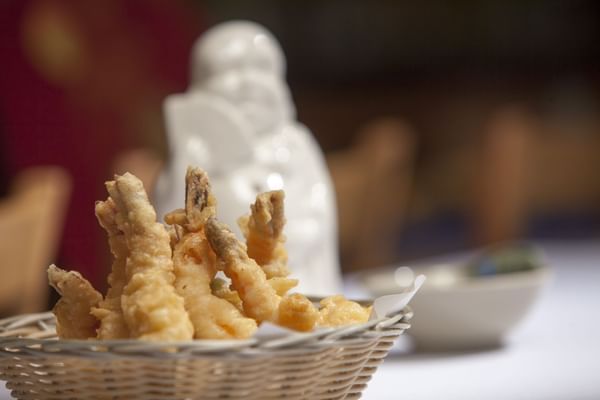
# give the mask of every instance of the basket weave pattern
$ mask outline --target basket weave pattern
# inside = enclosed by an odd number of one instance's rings
[[[257,338],[235,341],[199,341],[170,343],[152,343],[123,340],[119,341],[89,341],[57,340],[52,313],[33,314],[0,320],[0,379],[5,380],[14,397],[21,399],[221,399],[357,399],[399,335],[408,327],[412,312],[407,308],[397,314],[365,324],[302,334],[291,334],[281,338]]]

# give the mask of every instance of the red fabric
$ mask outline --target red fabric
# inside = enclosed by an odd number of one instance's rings
[[[63,166],[72,176],[73,192],[65,226],[59,260],[65,267],[79,270],[97,286],[103,286],[106,269],[104,234],[98,226],[93,212],[95,200],[107,197],[102,183],[109,178],[110,165],[115,155],[131,146],[145,145],[147,141],[140,126],[152,124],[148,129],[159,132],[161,99],[168,93],[182,90],[187,84],[189,49],[200,31],[199,16],[181,2],[133,1],[80,2],[50,1],[75,19],[89,62],[84,77],[75,85],[64,87],[48,81],[35,67],[24,49],[23,24],[29,14],[41,1],[4,1],[0,6],[0,119],[4,157],[8,175],[12,177],[19,171],[29,166],[49,164]],[[112,7],[112,13],[100,18],[92,7]]]

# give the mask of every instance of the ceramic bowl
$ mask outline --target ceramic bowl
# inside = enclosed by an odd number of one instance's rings
[[[528,313],[551,276],[549,268],[542,266],[529,270],[486,276],[471,277],[466,274],[464,265],[446,265],[413,268],[414,274],[425,274],[427,279],[420,291],[415,295],[410,304],[414,312],[410,334],[414,339],[416,348],[426,350],[459,350],[498,346]],[[379,295],[397,290],[401,283],[397,273],[390,269],[386,274],[375,274],[364,281],[370,291]]]

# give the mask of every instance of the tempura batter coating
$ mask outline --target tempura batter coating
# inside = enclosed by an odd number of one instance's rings
[[[251,205],[251,215],[240,218],[238,222],[246,238],[247,253],[264,271],[268,279],[275,277],[285,277],[289,275],[287,263],[288,256],[284,246],[285,238],[283,230],[286,221],[284,214],[284,194],[282,190],[261,193],[257,196],[255,203]]]
[[[231,289],[229,282],[224,279],[216,277],[210,282],[211,290],[214,295],[218,297],[226,300],[233,305],[239,310],[243,313],[243,304],[241,299],[236,291]]]
[[[98,321],[90,312],[92,307],[96,307],[102,299],[101,294],[93,288],[91,284],[76,271],[66,271],[59,268],[52,264],[47,271],[50,285],[62,296],[53,309],[56,319],[56,328],[59,338],[64,339],[86,339],[95,337],[98,325]]]
[[[211,291],[211,281],[216,273],[216,260],[204,234],[204,224],[207,218],[215,214],[215,205],[206,173],[198,168],[188,168],[186,175],[186,187],[185,232],[175,247],[174,256],[175,287],[177,291],[184,299],[187,312],[194,327],[194,338],[221,339],[246,338],[252,335],[258,327],[253,319],[244,316],[240,310],[226,300],[215,296]]]
[[[195,167],[188,167],[186,174],[185,214],[186,219],[186,223],[184,227],[187,231],[196,232],[203,230],[207,219],[216,215],[216,200],[211,191],[208,175],[202,169]]]
[[[302,295],[296,293],[282,298],[277,319],[277,324],[299,331],[311,331],[315,326],[319,319],[319,312],[309,299]]]
[[[280,301],[279,297],[273,288],[269,285],[265,274],[255,261],[248,256],[243,245],[227,227],[219,222],[214,218],[209,218],[206,224],[206,234],[211,247],[223,264],[225,274],[232,280],[232,284],[242,300],[245,313],[259,322],[267,320],[275,320]]]
[[[113,200],[109,197],[105,202],[100,201],[96,203],[95,212],[100,225],[105,229],[107,233],[110,250],[114,258],[111,272],[108,277],[109,288],[105,297],[96,308],[92,309],[92,314],[100,320],[100,325],[97,335],[99,339],[121,339],[129,337],[129,330],[125,322],[121,307],[121,297],[126,281],[126,275],[125,271],[128,251],[124,233],[118,229],[117,222],[117,209]]]
[[[336,295],[320,300],[321,307],[319,311],[319,321],[317,325],[327,327],[334,327],[352,324],[364,323],[368,321],[371,311],[371,307],[364,307],[357,303],[346,299],[343,295]]]
[[[239,219],[238,223],[246,239],[247,253],[249,257],[255,260],[265,273],[270,284],[276,291],[279,296],[283,296],[299,282],[295,279],[286,278],[290,273],[287,264],[288,256],[284,246],[285,240],[283,229],[286,221],[284,214],[284,192],[280,190],[257,194],[255,203],[251,205],[251,213]]]
[[[298,282],[298,279],[287,278],[283,277],[274,277],[267,280],[269,284],[274,289],[279,296],[285,296],[289,290],[297,286]]]
[[[229,283],[223,279],[219,278],[214,278],[211,284],[212,293],[218,297],[222,298],[228,301],[239,309],[243,311],[243,304],[236,290],[232,290]],[[299,284],[297,279],[275,277],[268,280],[269,285],[274,289],[278,296],[282,297],[286,295],[288,291]]]
[[[181,226],[177,225],[167,225],[166,228],[170,238],[170,246],[173,251],[175,247],[178,242],[183,235],[183,229]]]
[[[124,318],[132,337],[147,340],[190,340],[193,336],[193,327],[184,306],[184,299],[176,293],[174,285],[173,263],[171,257],[170,237],[164,226],[156,221],[156,214],[149,202],[141,181],[131,174],[127,173],[122,176],[116,176],[114,184],[108,183],[107,188],[118,209],[120,215],[124,216],[124,221],[117,220],[119,227],[125,234],[129,254],[126,264],[127,283],[123,290],[121,302]]]
[[[248,256],[243,245],[227,227],[219,222],[214,218],[209,218],[206,224],[206,235],[212,248],[222,262],[225,274],[232,280],[232,284],[242,300],[245,313],[260,323],[264,321],[270,321],[294,329],[301,327],[305,330],[310,330],[315,325],[316,319],[313,312],[298,312],[299,309],[314,307],[310,301],[302,302],[298,299],[305,296],[297,294],[290,300],[282,300],[275,290],[268,282],[264,272],[253,259]],[[297,320],[288,317],[292,313]]]
[[[245,317],[235,306],[226,300],[215,296],[211,291],[210,283],[214,275],[207,260],[212,252],[208,247],[206,240],[201,233],[189,233],[177,244],[174,255],[174,261],[176,277],[175,285],[177,292],[185,299],[185,306],[194,327],[194,338],[205,339],[222,339],[245,338],[250,337],[258,327],[253,319]]]

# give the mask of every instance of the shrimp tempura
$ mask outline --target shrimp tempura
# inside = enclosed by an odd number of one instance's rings
[[[141,181],[130,173],[115,177],[115,181],[107,182],[107,188],[123,220],[117,220],[119,228],[124,232],[129,253],[126,263],[126,273],[127,283],[122,290],[121,305],[125,321],[132,337],[147,340],[190,340],[193,336],[193,327],[184,306],[184,299],[176,293],[174,285],[173,263],[171,257],[170,237],[164,226],[156,221],[156,212],[149,202]]]
[[[240,218],[239,224],[246,238],[248,256],[256,261],[263,269],[271,285],[281,297],[297,284],[297,280],[287,278],[289,271],[287,265],[287,253],[284,247],[285,238],[283,234],[283,228],[285,223],[284,210],[284,192],[279,190],[259,194],[251,208],[251,215]],[[370,313],[370,308],[364,308],[359,304],[346,299],[342,296],[333,296],[323,300],[318,315],[310,301],[303,296],[294,294],[283,298],[279,308],[279,324],[298,330],[310,330],[314,325],[315,318],[319,318],[319,326],[338,326],[367,321]]]
[[[319,311],[319,326],[335,327],[345,325],[363,323],[368,322],[371,311],[371,307],[364,307],[357,303],[346,299],[343,295],[335,295],[323,299],[320,303],[321,307]]]
[[[287,253],[284,247],[285,237],[283,234],[283,228],[285,224],[284,207],[284,193],[282,190],[260,193],[256,198],[255,203],[251,205],[251,215],[240,218],[238,222],[246,238],[247,252],[248,256],[256,261],[264,271],[268,279],[275,277],[285,277],[289,275],[289,271],[287,265]]]
[[[185,232],[174,247],[174,260],[175,286],[177,293],[184,298],[186,310],[194,327],[194,338],[215,339],[246,338],[252,335],[258,327],[253,319],[244,316],[238,308],[226,300],[216,296],[211,291],[211,281],[216,273],[215,256],[209,246],[204,233],[204,224],[207,218],[215,215],[215,202],[210,190],[210,185],[206,173],[200,169],[189,167],[186,174],[186,183]]]
[[[232,290],[228,281],[227,280],[217,277],[212,280],[211,285],[212,293],[218,297],[225,299],[242,311],[243,311],[242,301],[239,296],[236,290]],[[279,296],[285,296],[289,290],[293,288],[297,285],[298,281],[297,279],[293,279],[281,277],[275,277],[267,280],[269,284]]]
[[[212,294],[218,297],[226,300],[233,305],[239,310],[243,313],[243,306],[242,301],[238,293],[230,288],[230,282],[225,279],[218,277],[214,277],[210,284]]]
[[[311,330],[317,322],[318,312],[311,302],[303,296],[298,294],[281,298],[267,280],[265,273],[255,261],[247,255],[245,247],[225,225],[219,222],[214,218],[209,218],[206,224],[206,234],[211,247],[223,265],[225,274],[232,280],[232,285],[237,291],[243,303],[243,308],[246,314],[258,322],[271,321],[283,326],[299,330]]]
[[[129,337],[129,332],[121,308],[121,297],[126,281],[126,264],[128,253],[127,245],[124,234],[117,226],[117,209],[113,200],[109,197],[105,202],[100,201],[96,203],[95,210],[97,218],[101,226],[107,231],[109,246],[114,258],[112,266],[112,270],[108,277],[109,288],[104,300],[101,301],[97,308],[92,309],[92,314],[100,320],[100,326],[98,330],[98,339],[120,339]]]
[[[315,326],[319,318],[319,312],[310,300],[303,295],[296,293],[282,297],[278,312],[277,323],[282,326],[299,331],[311,331]]]
[[[287,278],[290,272],[287,265],[287,252],[284,246],[285,240],[283,229],[285,224],[284,207],[284,194],[283,190],[279,190],[257,194],[255,203],[251,205],[251,214],[238,219],[238,223],[246,239],[247,251],[248,256],[256,261],[266,274],[270,284],[276,291],[278,295],[283,296],[298,284],[298,279]]]
[[[102,299],[101,294],[93,288],[91,284],[76,271],[66,271],[59,268],[52,264],[47,271],[50,285],[62,296],[53,309],[56,319],[56,328],[59,338],[64,339],[86,339],[95,337],[98,324],[98,320],[90,313],[92,307],[96,307]]]
[[[242,300],[245,313],[259,322],[267,320],[274,320],[280,303],[280,298],[275,291],[268,283],[264,272],[252,258],[248,257],[244,246],[226,226],[213,218],[209,218],[206,224],[206,235],[211,247],[223,264],[225,274],[232,280],[232,284]]]

